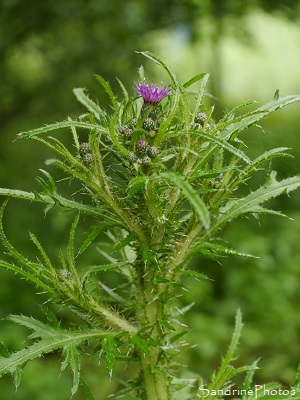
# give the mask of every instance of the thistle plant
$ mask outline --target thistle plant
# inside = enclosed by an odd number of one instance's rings
[[[220,240],[225,227],[238,218],[251,214],[257,217],[261,214],[284,215],[263,206],[267,201],[282,194],[287,194],[300,187],[300,175],[278,181],[275,171],[270,171],[269,162],[276,157],[289,157],[286,146],[268,150],[254,159],[250,159],[241,138],[244,131],[276,110],[300,100],[300,95],[280,97],[278,91],[271,102],[244,114],[240,114],[240,108],[248,103],[229,111],[218,122],[214,118],[213,108],[205,105],[205,90],[209,74],[199,74],[184,84],[179,83],[172,71],[162,60],[148,52],[142,52],[144,56],[160,66],[168,75],[169,83],[165,85],[146,82],[142,67],[139,71],[140,75],[129,93],[120,82],[124,100],[118,100],[107,81],[97,75],[97,79],[109,96],[111,107],[108,112],[88,97],[83,89],[74,89],[75,97],[88,109],[85,115],[18,134],[19,138],[34,140],[51,149],[58,157],[47,160],[46,164],[58,167],[71,184],[76,181],[80,183],[80,189],[70,199],[58,192],[57,184],[48,171],[41,169],[38,181],[42,190],[30,192],[1,188],[0,195],[44,204],[48,213],[54,206],[70,212],[74,217],[66,247],[58,250],[60,261],[52,261],[53,256],[46,253],[42,239],[30,234],[38,255],[35,260],[30,260],[13,246],[5,231],[3,216],[8,199],[4,201],[1,210],[0,234],[8,256],[0,265],[30,282],[40,291],[47,293],[52,302],[66,308],[76,315],[76,325],[71,329],[48,307],[45,312],[45,321],[40,321],[31,316],[11,315],[9,319],[30,329],[30,346],[12,354],[3,343],[0,347],[0,375],[11,374],[17,388],[20,382],[23,368],[30,360],[60,349],[63,370],[68,366],[73,374],[72,396],[79,390],[90,400],[94,399],[81,370],[81,357],[85,351],[85,343],[105,360],[109,376],[114,380],[114,368],[119,356],[137,365],[134,375],[121,392],[136,399],[167,400],[178,398],[176,392],[187,383],[180,380],[183,367],[178,366],[178,355],[186,349],[183,336],[187,330],[183,319],[189,307],[179,310],[178,296],[184,293],[184,277],[191,276],[198,280],[206,279],[200,264],[195,270],[189,263],[193,257],[200,255],[214,259],[227,255],[249,256],[224,245]],[[204,382],[200,378],[189,382],[190,388],[181,399],[209,398],[221,399],[237,374],[244,375],[242,399],[249,399],[256,365],[238,366],[235,354],[242,326],[241,314],[238,310],[232,341],[218,371],[213,374],[210,382]],[[94,247],[101,235],[108,235],[111,243],[110,252],[98,245],[99,251],[108,259],[107,263],[89,266],[80,264],[80,256]],[[261,187],[238,191],[264,165],[268,166],[265,181]],[[85,214],[93,220],[78,249],[75,245],[76,228]],[[101,276],[110,271],[121,276],[122,284],[113,289],[101,283]],[[282,392],[279,384],[271,383],[267,388],[278,391],[278,398],[300,398],[298,375],[292,394]],[[67,128],[74,144],[69,148],[49,133]],[[256,397],[267,398],[267,394],[259,392]],[[192,85],[198,85],[197,92],[189,90]]]

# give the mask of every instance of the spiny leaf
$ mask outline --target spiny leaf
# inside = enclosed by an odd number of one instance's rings
[[[74,88],[73,91],[78,101],[85,106],[88,110],[90,112],[99,120],[101,119],[101,116],[105,116],[105,112],[100,108],[98,104],[97,104],[92,100],[89,97],[84,91],[86,89],[80,88]]]
[[[206,75],[208,74],[204,73],[201,73],[199,74],[198,74],[185,83],[183,85],[184,88],[187,88],[196,82],[200,80]]]
[[[253,166],[257,167],[258,166],[276,157],[294,157],[291,155],[284,152],[290,149],[286,147],[281,147],[279,148],[275,148],[265,152],[259,156],[254,160],[253,161]]]
[[[103,350],[105,351],[106,365],[110,378],[112,377],[113,372],[115,364],[115,358],[116,344],[115,340],[113,336],[109,336],[104,339],[103,344]]]
[[[212,142],[217,144],[224,149],[230,152],[245,162],[250,165],[252,164],[251,160],[240,150],[236,148],[227,142],[227,141],[212,135],[213,134],[206,133],[201,131],[193,130],[191,131],[185,131],[184,134],[194,134],[198,136],[202,137]]]
[[[139,177],[132,178],[128,184],[128,194],[129,196],[133,196],[134,195],[142,190],[147,187],[147,185],[149,182],[149,177],[145,176],[139,176]]]
[[[118,243],[114,246],[114,250],[116,251],[120,250],[131,243],[135,238],[135,235],[133,234],[129,234]]]
[[[95,400],[95,398],[91,390],[85,380],[81,377],[80,380],[80,385],[82,388],[87,398],[87,400]]]
[[[8,358],[10,355],[10,353],[8,349],[3,342],[0,342],[0,356],[6,358]]]
[[[189,183],[189,182],[179,175],[172,173],[163,173],[158,177],[169,180],[175,184],[181,191],[182,193],[191,204],[202,222],[205,229],[209,229],[210,221],[209,212],[205,204],[199,196],[195,190]]]
[[[56,273],[54,268],[49,258],[46,253],[41,244],[35,236],[34,234],[30,233],[30,237],[34,244],[35,244],[41,255],[46,267],[47,267],[49,271],[51,271],[54,276],[55,276]]]
[[[211,280],[208,276],[204,274],[197,271],[195,271],[187,269],[188,270],[183,270],[182,273],[184,275],[195,277],[196,279],[203,280],[201,279],[206,280]]]
[[[42,127],[27,131],[22,132],[18,134],[18,137],[25,138],[30,138],[41,134],[50,132],[50,131],[62,129],[69,127],[69,128],[74,127],[82,128],[84,129],[91,130],[95,130],[98,132],[107,134],[107,129],[106,129],[99,125],[81,121],[68,119],[69,120],[51,124]]]
[[[73,395],[77,392],[80,380],[80,372],[81,368],[80,363],[80,354],[78,348],[75,346],[68,346],[63,349],[63,355],[65,359],[64,360],[61,367],[62,372],[67,366],[69,366],[73,374],[73,385],[71,390],[71,394]]]
[[[51,352],[55,350],[62,349],[67,346],[77,346],[86,340],[114,336],[116,332],[110,332],[94,329],[89,330],[75,331],[57,331],[56,336],[44,338],[30,346],[20,351],[13,353],[7,358],[0,358],[0,376],[9,373],[13,374],[19,366],[20,368],[29,361],[42,356],[44,354]]]
[[[102,221],[104,222],[99,223],[93,227],[92,226],[89,230],[89,233],[87,237],[79,248],[77,256],[84,252],[86,249],[101,232],[107,228],[109,228],[115,226],[115,224],[107,221]]]
[[[164,70],[166,71],[170,78],[172,83],[175,87],[178,86],[178,82],[175,75],[167,65],[158,57],[154,54],[148,51],[144,51],[140,52],[136,52],[143,55],[151,60],[157,64],[163,67]]]
[[[207,84],[209,78],[209,74],[207,73],[206,73],[201,80],[197,98],[194,110],[192,116],[192,120],[193,122],[196,116],[199,111],[200,106],[202,102],[203,96],[205,92],[205,88]]]
[[[151,352],[146,341],[140,336],[138,335],[134,335],[130,337],[130,342],[134,345],[138,347],[144,353],[150,356],[151,356]]]
[[[23,367],[22,365],[18,365],[13,372],[13,378],[14,384],[16,388],[17,390],[19,386],[20,385],[22,372],[23,371]]]
[[[76,228],[78,224],[80,216],[79,212],[75,217],[71,227],[70,233],[68,246],[67,249],[67,253],[69,264],[72,268],[73,269],[75,270],[75,265],[74,248],[75,234]]]
[[[54,312],[48,307],[45,305],[41,305],[43,306],[40,306],[41,311],[44,313],[47,319],[47,320],[52,327],[57,330],[58,329],[60,328],[60,322]]]
[[[242,328],[243,328],[242,315],[242,314],[239,308],[236,313],[235,322],[235,327],[230,345],[227,352],[223,362],[222,365],[226,365],[231,362],[234,358],[234,355],[238,345],[241,334]]]
[[[75,127],[73,126],[69,127],[71,128],[71,133],[72,131],[73,138],[77,151],[79,151],[80,147],[80,145],[77,132]],[[68,116],[68,121],[72,121],[73,120],[69,117]]]
[[[142,260],[145,262],[151,261],[156,262],[156,258],[152,251],[151,250],[146,244],[142,244],[140,247],[141,254],[142,256]]]
[[[275,99],[259,108],[255,110],[240,117],[240,121],[234,121],[227,127],[220,132],[219,137],[224,139],[230,137],[235,133],[241,132],[243,130],[254,124],[262,119],[272,112],[276,111],[278,108],[282,108],[287,105],[300,101],[300,95],[289,95],[291,96],[281,97]]]
[[[212,391],[218,390],[223,388],[230,379],[232,377],[235,375],[235,368],[230,364],[234,359],[234,355],[240,338],[241,332],[243,326],[242,322],[242,318],[240,310],[238,310],[236,315],[235,326],[234,332],[232,338],[229,348],[224,359],[223,360],[219,369],[213,378],[211,383],[208,388],[208,392],[209,394],[207,398],[211,400],[214,396],[212,395]],[[249,367],[246,368],[249,370]]]
[[[242,389],[246,391],[245,393],[247,393],[251,388],[253,384],[253,379],[255,371],[258,367],[257,368],[257,364],[259,360],[255,360],[252,365],[252,369],[249,370],[245,377],[245,378],[243,382]],[[250,396],[245,395],[247,396],[243,397],[243,400],[246,400],[250,399]]]
[[[300,187],[300,176],[296,176],[279,181],[276,181],[276,172],[273,171],[268,182],[255,191],[244,197],[239,199],[231,200],[222,208],[220,210],[221,214],[216,224],[212,229],[214,231],[219,227],[243,214],[249,213],[253,213],[270,212],[264,209],[259,205],[286,192],[287,194],[292,191]]]
[[[21,315],[10,315],[7,319],[14,322],[33,330],[33,332],[30,336],[30,338],[38,338],[38,337],[42,338],[55,337],[57,334],[58,329],[53,327],[49,324],[45,324],[37,320],[32,317],[29,317]]]
[[[110,288],[101,282],[99,280],[99,284],[106,293],[108,293],[108,295],[118,303],[121,304],[128,305],[126,306],[130,305],[130,302],[115,292],[115,290]]]
[[[117,269],[129,263],[127,262],[118,262],[120,263],[115,263],[100,265],[92,267],[85,273],[82,279],[82,283],[81,284],[82,288],[87,284],[88,280],[92,274],[94,274],[98,272],[105,272],[105,271]]]
[[[245,257],[249,257],[258,258],[250,254],[239,252],[233,249],[229,248],[226,247],[219,244],[206,242],[195,246],[192,248],[191,253],[192,256],[199,254],[206,254],[207,252],[212,253],[217,257],[224,254],[232,255],[236,255]]]
[[[38,177],[36,179],[44,190],[45,194],[51,195],[56,192],[56,187],[55,182],[51,175],[46,171],[42,169],[38,169],[44,174],[45,178],[45,179]]]
[[[31,273],[33,272],[28,272],[22,268],[10,263],[0,260],[0,267],[2,267],[15,273],[23,277],[28,281],[35,284],[38,287],[46,291],[52,295],[54,297],[56,297],[56,293],[51,287],[47,285],[35,276]]]
[[[77,201],[67,199],[56,193],[56,194],[51,196],[39,193],[27,192],[19,190],[6,189],[0,188],[0,195],[4,195],[6,196],[34,201],[45,203],[52,207],[55,205],[59,205],[64,208],[70,210],[74,210],[88,214],[93,215],[99,216],[103,218],[110,219],[111,222],[115,221],[110,218],[108,214],[103,212],[98,208],[80,203],[76,202]]]
[[[125,87],[121,81],[117,78],[116,78],[122,90],[124,97],[125,101],[128,102],[129,100],[129,96],[127,91]]]
[[[96,74],[95,75],[96,80],[100,83],[105,90],[106,92],[109,96],[113,106],[116,110],[118,103],[117,105],[117,100],[111,88],[110,84],[106,81],[100,76]]]

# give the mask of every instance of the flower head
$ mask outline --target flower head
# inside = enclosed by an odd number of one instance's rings
[[[142,83],[139,83],[139,84],[135,82],[135,89],[143,98],[145,103],[151,105],[155,106],[158,105],[161,100],[169,94],[170,90],[167,86],[162,87],[162,84],[159,86],[153,83],[150,85],[146,84],[146,80],[144,79]]]

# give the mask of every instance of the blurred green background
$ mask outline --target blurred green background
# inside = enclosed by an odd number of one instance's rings
[[[133,93],[133,81],[138,79],[137,69],[143,63],[148,78],[168,83],[161,70],[134,52],[148,49],[163,58],[172,68],[181,81],[186,81],[199,72],[211,72],[209,91],[215,96],[216,116],[240,102],[255,99],[261,104],[270,100],[277,88],[284,95],[300,93],[300,1],[296,0],[126,0],[2,0],[0,18],[0,142],[0,186],[28,190],[38,189],[35,179],[39,168],[45,168],[44,160],[52,156],[36,142],[15,141],[16,133],[84,113],[71,91],[75,87],[85,87],[105,108],[109,107],[105,94],[92,75],[102,75],[118,93],[117,76]],[[245,323],[237,364],[250,363],[261,357],[257,383],[278,380],[288,386],[292,383],[300,357],[300,318],[298,314],[300,295],[300,257],[299,244],[300,222],[300,192],[271,203],[273,207],[284,212],[295,221],[275,218],[247,219],[235,223],[225,234],[225,239],[240,251],[254,253],[259,259],[224,258],[221,265],[202,259],[193,260],[194,266],[209,275],[214,281],[187,281],[188,292],[181,298],[184,305],[196,300],[195,307],[186,315],[191,329],[189,341],[198,345],[183,357],[182,361],[193,373],[208,378],[212,370],[217,367],[230,339],[236,310],[241,307]],[[34,258],[33,248],[29,241],[28,230],[36,234],[54,259],[59,247],[65,245],[72,216],[54,209],[45,216],[42,207],[11,199],[5,215],[5,228],[15,246]],[[279,170],[280,177],[291,176],[300,172],[299,153],[300,104],[296,104],[263,121],[262,129],[254,128],[242,134],[252,156],[273,147],[288,146],[295,158],[274,162],[272,167]],[[0,379],[1,400],[64,400],[70,397],[71,377],[67,372],[59,373],[59,358],[55,354],[31,363],[25,368],[21,385],[17,392],[9,378]],[[0,318],[19,313],[42,318],[38,303],[45,300],[34,288],[7,272],[0,270]],[[109,382],[103,363],[99,369],[97,359],[86,356],[84,375],[93,388],[97,400],[105,399],[122,385],[118,378]],[[23,346],[28,332],[2,319],[0,326],[0,339],[15,350]],[[99,259],[99,254],[91,252],[80,261],[82,266]],[[118,375],[124,380],[132,371],[120,363]],[[71,316],[60,313],[61,317],[72,323]],[[83,233],[90,222],[85,220],[82,229]],[[73,399],[83,399],[83,393],[78,393]],[[69,132],[65,131],[58,136],[67,136]]]

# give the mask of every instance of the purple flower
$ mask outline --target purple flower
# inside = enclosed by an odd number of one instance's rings
[[[136,82],[134,83],[135,87],[135,90],[143,97],[144,101],[146,104],[155,106],[159,104],[161,100],[165,97],[170,93],[170,89],[167,87],[162,87],[162,84],[159,86],[153,83],[150,86],[146,84],[146,80],[144,79],[142,83],[137,84]]]

